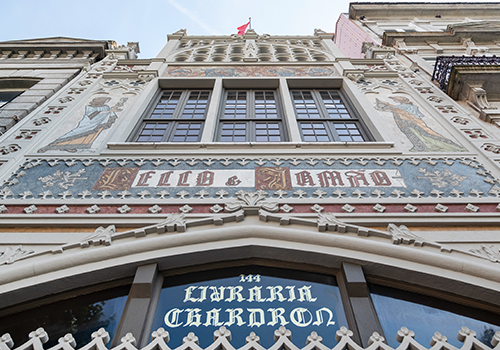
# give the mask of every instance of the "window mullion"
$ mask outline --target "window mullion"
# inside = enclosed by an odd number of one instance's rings
[[[180,98],[177,106],[175,110],[173,116],[172,114],[172,119],[179,119],[183,112],[188,98],[191,92],[190,90],[186,91],[183,91]]]
[[[256,140],[256,130],[255,132],[256,125],[255,120],[256,122],[255,116],[256,118],[255,109],[255,91],[253,90],[247,90],[247,112],[246,116],[247,122],[246,121],[247,127],[247,134],[246,141],[249,142],[255,142]]]
[[[329,142],[340,142],[340,138],[333,125],[333,120],[330,116],[328,112],[322,97],[318,90],[312,90],[312,95],[315,102],[321,118],[321,122],[325,125],[325,128],[328,134],[329,139],[332,140]]]
[[[321,117],[322,118],[324,118],[326,120],[331,120],[331,119],[326,108],[323,100],[321,95],[318,90],[313,90],[312,93],[313,93],[313,97],[316,103],[316,105],[320,113]]]
[[[171,132],[172,134],[172,129],[174,128],[175,122],[171,120],[169,121],[168,122],[168,127],[167,127],[162,139],[161,142],[167,142],[169,139]]]
[[[255,118],[255,91],[251,90],[248,90],[247,93],[247,111],[246,118],[250,120],[256,119]]]
[[[362,267],[359,265],[343,262],[342,265],[342,270],[347,293],[359,336],[363,347],[369,347],[369,340],[374,331],[381,335],[384,336],[383,330],[379,320],[374,306],[370,296],[367,284]]]
[[[301,134],[299,126],[297,122],[297,118],[293,102],[291,98],[291,94],[287,84],[286,78],[279,78],[279,97],[282,102],[283,120],[283,130],[284,132],[288,131],[289,136],[288,140],[294,142],[302,142]]]
[[[137,344],[139,348],[146,346],[149,340],[150,334],[150,330],[156,309],[157,304],[163,282],[163,276],[158,273],[157,263],[138,267],[128,297],[127,301],[114,337],[111,346],[114,347],[120,345],[120,340],[128,333],[133,333],[137,340]]]
[[[209,142],[214,140],[214,136],[215,132],[217,125],[217,118],[220,108],[221,101],[226,97],[223,94],[222,78],[217,78],[215,82],[211,96],[208,103],[208,109],[206,113],[205,123],[200,142]],[[215,136],[218,140],[218,135]]]
[[[162,140],[162,142],[171,142],[178,124],[179,124],[178,120],[179,120],[181,115],[184,110],[187,99],[190,93],[190,90],[186,91],[183,91],[179,99],[179,100],[170,120],[169,125]]]

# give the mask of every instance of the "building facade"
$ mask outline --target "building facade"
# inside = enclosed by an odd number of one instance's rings
[[[497,85],[500,48],[498,38],[500,34],[500,23],[498,19],[500,8],[497,3],[451,3],[447,4],[397,3],[350,3],[349,13],[341,14],[338,20],[335,43],[346,56],[353,58],[369,58],[384,55],[383,48],[392,47],[395,51],[395,55],[413,70],[417,70],[437,82],[440,88],[472,114],[488,123],[496,124],[499,120],[500,97]]]
[[[0,321],[0,348],[104,349],[106,343],[113,348],[177,349],[360,348],[431,347],[453,349],[465,342],[464,349],[500,347],[500,306],[499,165],[496,153],[484,144],[500,145],[500,132],[494,124],[484,122],[437,87],[425,72],[417,71],[390,46],[370,46],[375,54],[368,58],[346,57],[335,43],[333,35],[317,29],[312,36],[275,36],[248,31],[242,36],[192,36],[183,29],[168,36],[168,42],[156,58],[137,59],[138,43],[105,46],[102,59],[91,61],[1,136]]]

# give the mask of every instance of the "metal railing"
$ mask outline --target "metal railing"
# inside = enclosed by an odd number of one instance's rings
[[[438,82],[440,89],[446,92],[448,86],[451,73],[453,66],[479,66],[500,65],[500,57],[494,56],[440,56],[436,58],[436,62],[433,73],[432,80]]]

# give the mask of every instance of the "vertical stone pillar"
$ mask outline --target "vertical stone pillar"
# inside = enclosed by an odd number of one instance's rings
[[[362,346],[366,348],[369,346],[368,341],[373,332],[376,332],[383,336],[383,331],[377,316],[376,312],[369,294],[367,283],[361,266],[349,263],[342,263],[342,269],[344,273],[345,281],[349,298],[357,328],[358,328]]]
[[[111,347],[117,346],[122,338],[128,333],[132,333],[136,340],[136,348],[143,348],[148,342],[157,302],[163,281],[163,277],[158,273],[157,264],[151,264],[138,267],[127,300],[120,323],[117,328]]]

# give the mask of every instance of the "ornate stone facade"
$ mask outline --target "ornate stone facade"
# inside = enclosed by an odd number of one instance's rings
[[[498,347],[500,271],[498,222],[500,215],[499,135],[494,126],[482,122],[439,89],[426,74],[399,57],[417,52],[409,43],[398,41],[395,48],[365,44],[370,59],[349,59],[335,46],[332,35],[317,29],[312,36],[275,36],[248,31],[244,36],[190,36],[182,30],[172,34],[157,59],[137,59],[138,43],[120,46],[112,42],[81,71],[0,137],[0,270],[0,333],[17,332],[0,337],[1,349],[52,347],[70,350],[78,347],[103,349],[109,340],[113,349],[166,349],[169,337],[175,338],[170,348],[218,348],[229,350],[240,347],[249,348],[393,348],[397,346],[423,348],[422,343],[453,349],[457,332],[465,349]],[[432,328],[431,339],[417,338],[430,329],[420,329],[418,319],[391,329],[385,319],[405,314],[404,308],[389,314],[379,308],[379,299],[392,293],[391,306],[404,301],[428,308],[431,301],[441,303],[436,313],[448,312],[465,323],[451,333],[446,329]],[[324,306],[309,310],[306,303],[287,310],[288,302],[315,303],[316,282],[339,290]],[[72,316],[73,328],[51,327],[65,317],[51,313],[59,309]],[[56,57],[91,57],[83,45],[74,52],[50,53]],[[28,48],[19,60],[52,58]],[[186,299],[175,306],[169,288],[180,288]],[[281,278],[288,284],[260,285],[260,277]],[[470,331],[467,316],[485,325]],[[47,342],[47,332],[61,337],[59,344]],[[249,308],[227,303],[254,302]],[[82,318],[94,322],[84,331]],[[275,345],[261,334],[274,334]],[[215,304],[203,310],[205,300]],[[227,284],[223,278],[239,279]],[[429,318],[444,325],[437,316]]]

